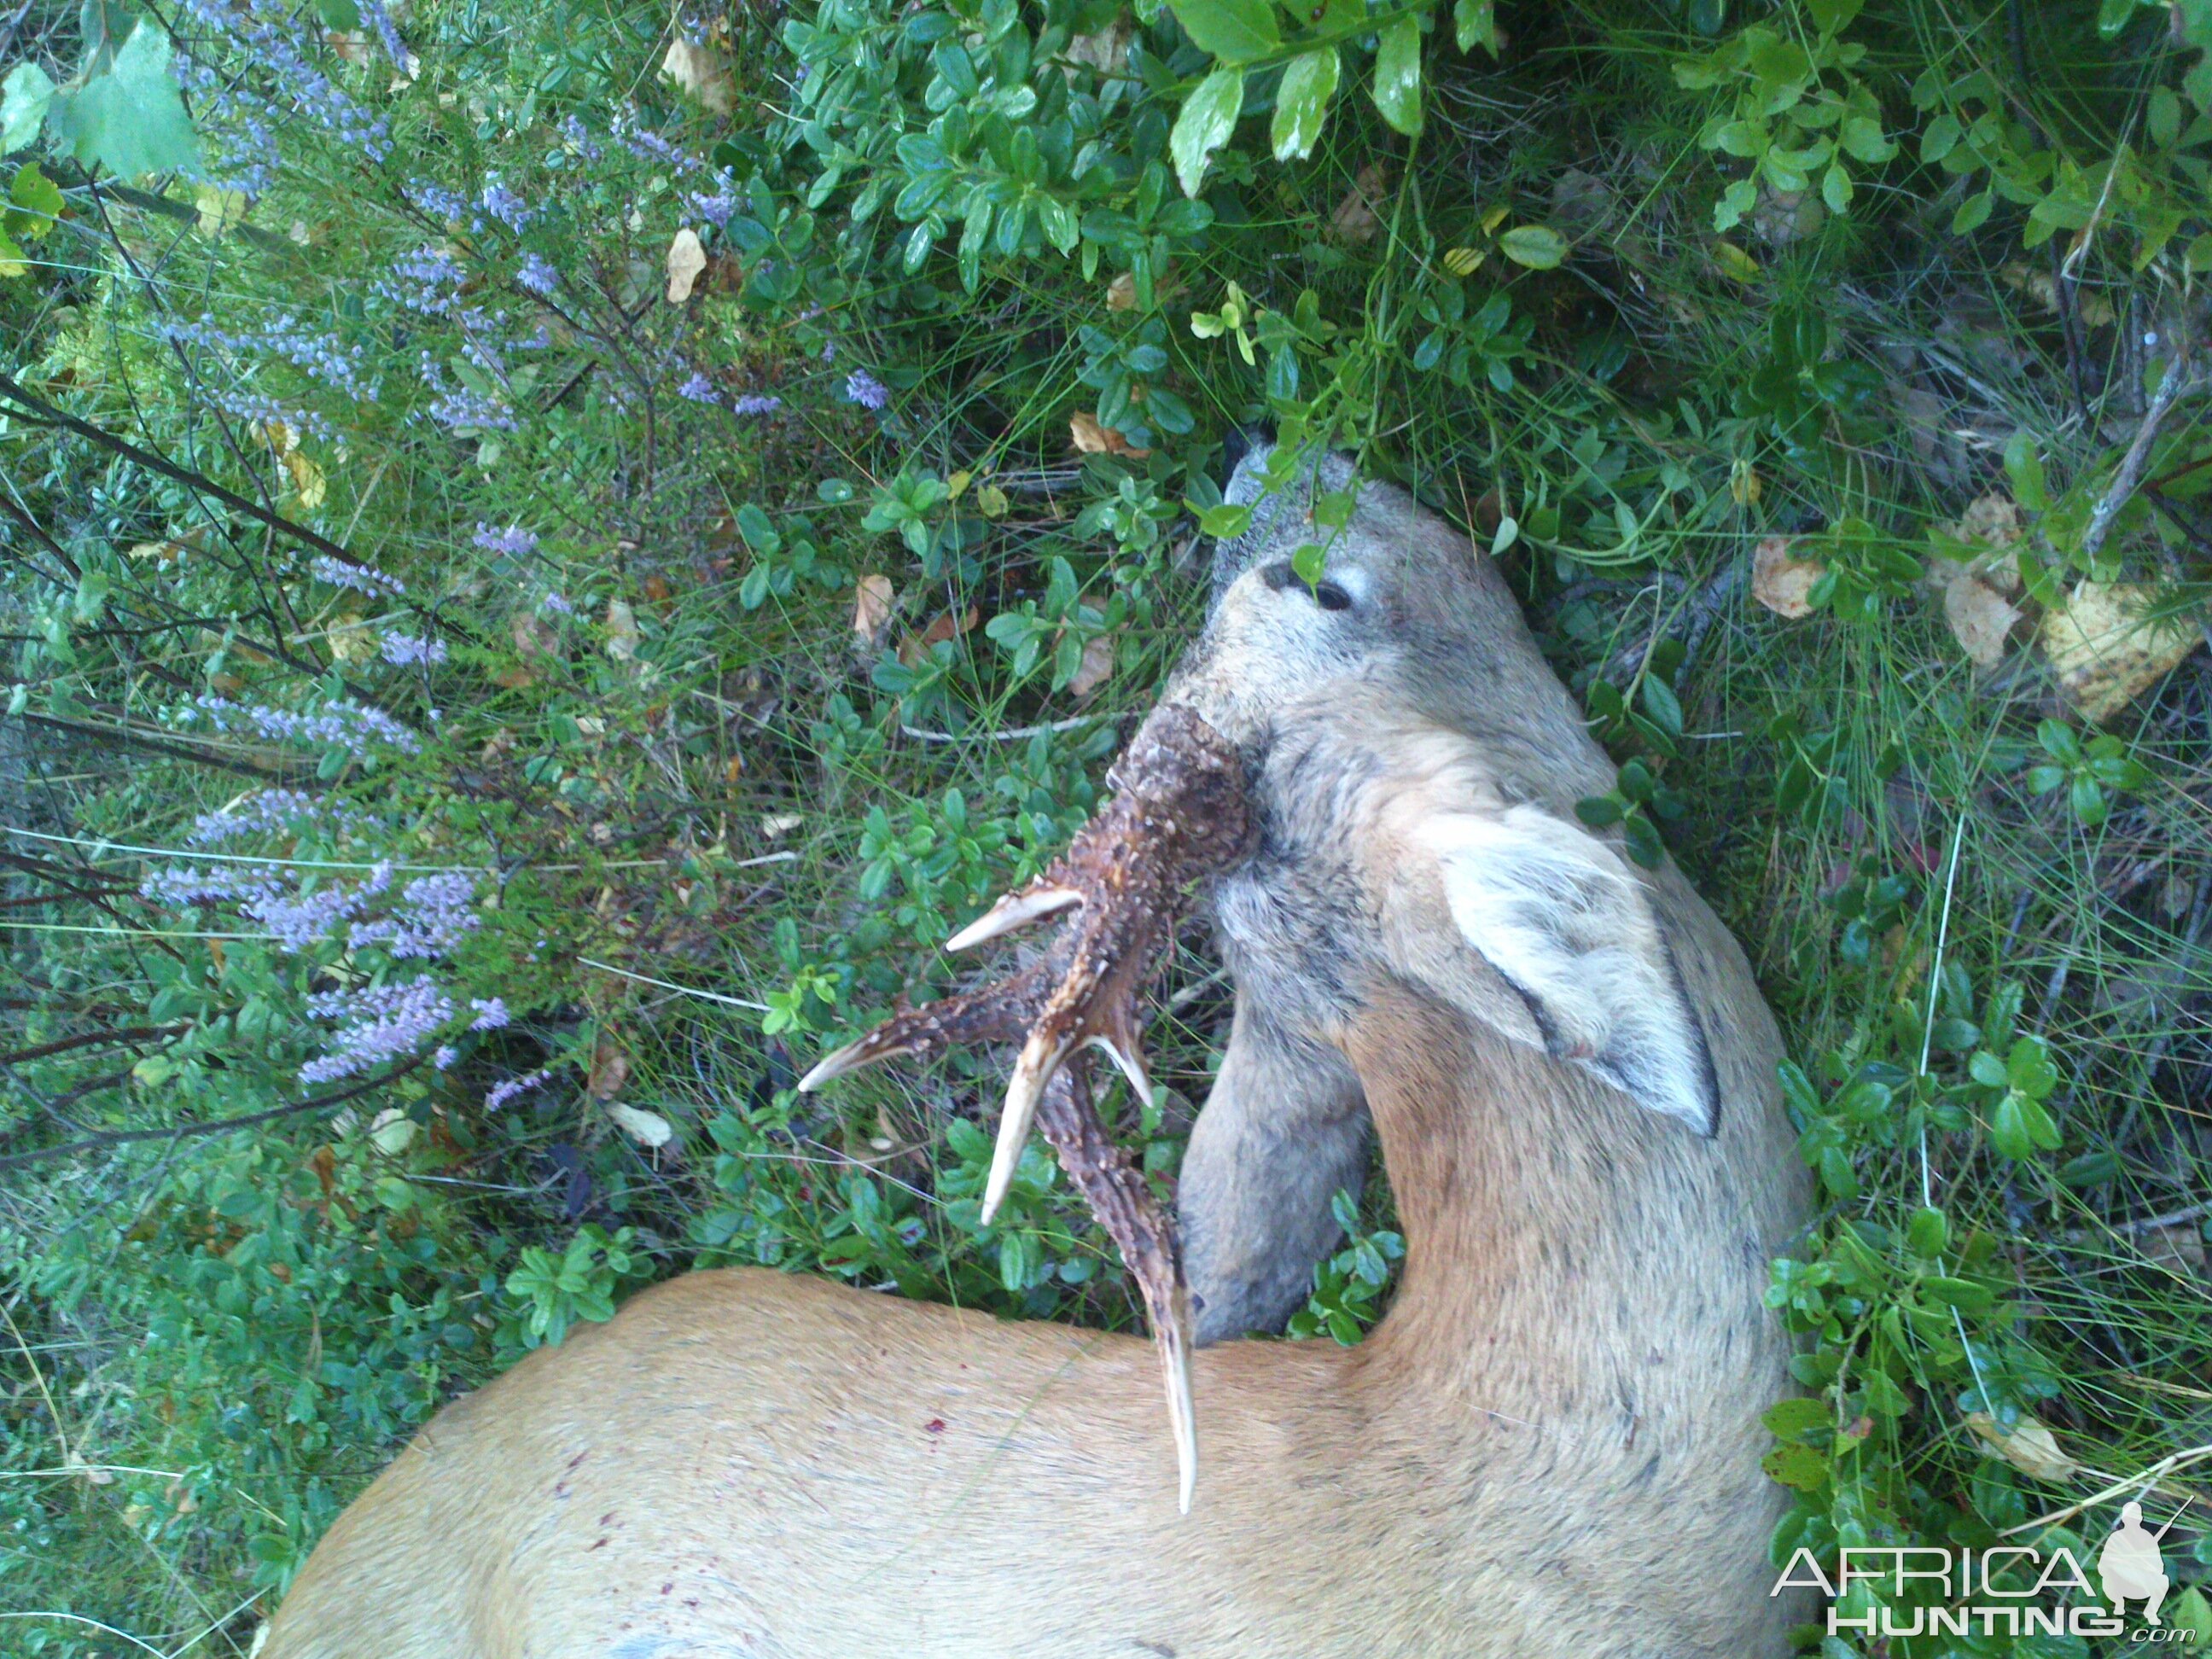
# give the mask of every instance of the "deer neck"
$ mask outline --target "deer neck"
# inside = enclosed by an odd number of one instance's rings
[[[1754,1217],[1731,1174],[1729,1152],[1539,1053],[1493,1035],[1410,988],[1392,984],[1371,994],[1345,1047],[1367,1091],[1408,1249],[1403,1278],[1389,1316],[1369,1340],[1366,1369],[1374,1386],[1401,1388],[1516,1420],[1570,1417],[1623,1426],[1632,1445],[1636,1423],[1654,1413],[1708,1408],[1720,1374],[1733,1364],[1739,1377],[1769,1340],[1759,1301],[1765,1261]],[[1740,1335],[1688,1349],[1679,1334],[1712,1330],[1717,1322]]]

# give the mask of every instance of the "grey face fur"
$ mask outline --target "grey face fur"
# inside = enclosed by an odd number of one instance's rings
[[[1528,635],[1516,604],[1486,556],[1395,488],[1362,483],[1352,520],[1332,542],[1308,516],[1312,493],[1353,488],[1350,462],[1330,455],[1273,495],[1263,493],[1269,449],[1246,456],[1224,495],[1255,508],[1247,532],[1217,546],[1210,618],[1165,695],[1192,704],[1248,752],[1262,829],[1255,856],[1216,886],[1216,932],[1238,988],[1231,1042],[1183,1164],[1179,1200],[1200,1342],[1279,1328],[1306,1297],[1314,1264],[1338,1242],[1330,1196],[1364,1183],[1370,1122],[1358,1078],[1329,1042],[1366,976],[1413,977],[1485,1024],[1710,1133],[1717,1098],[1705,1046],[1639,878],[1621,856],[1574,821],[1574,802],[1612,787],[1614,772]],[[1474,948],[1414,961],[1393,951],[1371,864],[1407,855],[1354,842],[1395,834],[1431,865],[1431,931]],[[1329,546],[1320,583],[1310,587],[1290,570],[1296,550],[1315,541]]]

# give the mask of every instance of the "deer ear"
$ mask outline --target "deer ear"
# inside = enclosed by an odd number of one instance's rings
[[[1680,1119],[1707,1137],[1717,1130],[1718,1087],[1711,1055],[1643,884],[1612,848],[1565,819],[1532,805],[1517,805],[1495,815],[1454,812],[1430,818],[1422,835],[1438,860],[1444,897],[1465,942],[1520,994],[1551,1053],[1619,1088],[1649,1109]]]

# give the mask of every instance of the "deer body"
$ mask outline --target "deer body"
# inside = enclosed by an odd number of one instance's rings
[[[1316,652],[1304,597],[1255,572],[1233,586],[1171,693],[1248,749],[1263,826],[1257,851],[1217,885],[1214,911],[1239,990],[1237,1029],[1184,1176],[1194,1286],[1215,1316],[1266,1317],[1326,1241],[1326,1200],[1371,1115],[1408,1241],[1405,1276],[1389,1314],[1362,1346],[1225,1341],[1196,1355],[1194,1383],[1205,1460],[1193,1512],[1179,1516],[1152,1352],[1136,1338],[991,1319],[762,1271],[700,1273],[661,1286],[441,1413],[325,1539],[279,1613],[264,1659],[428,1659],[1152,1656],[1359,1659],[1776,1654],[1799,1607],[1767,1598],[1765,1544],[1783,1496],[1759,1473],[1759,1412],[1786,1389],[1784,1341],[1760,1305],[1767,1259],[1806,1201],[1772,1085],[1779,1042],[1736,945],[1675,872],[1637,872],[1552,817],[1612,780],[1492,572],[1401,495],[1369,486],[1345,567],[1344,618],[1369,630]],[[1248,538],[1262,556],[1298,533],[1281,514]],[[1238,669],[1257,650],[1286,663],[1282,683]]]

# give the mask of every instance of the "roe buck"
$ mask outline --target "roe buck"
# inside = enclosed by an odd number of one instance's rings
[[[700,1272],[657,1288],[441,1412],[323,1540],[276,1615],[264,1659],[1092,1656],[1726,1656],[1776,1654],[1798,1608],[1768,1597],[1765,1543],[1784,1497],[1760,1474],[1761,1409],[1787,1389],[1785,1340],[1761,1306],[1768,1254],[1802,1218],[1807,1194],[1773,1092],[1778,1036],[1738,947],[1675,870],[1639,871],[1571,813],[1615,779],[1488,561],[1397,489],[1366,485],[1315,587],[1291,574],[1315,479],[1277,477],[1249,532],[1219,549],[1222,589],[1206,632],[1116,769],[1117,796],[1048,876],[969,930],[981,937],[1059,909],[1072,913],[1054,949],[1011,981],[908,1013],[817,1071],[1031,1030],[1009,1093],[1007,1145],[1035,1112],[1131,1259],[1175,1376],[1187,1366],[1205,1462],[1186,1516],[1146,1345],[1132,1337],[993,1319],[766,1271]],[[1330,1189],[1355,1182],[1370,1114],[1409,1244],[1402,1285],[1363,1346],[1233,1340],[1188,1355],[1172,1237],[1088,1110],[1085,1042],[1138,1072],[1133,1004],[1177,885],[1210,872],[1215,923],[1237,987],[1231,1042],[1181,1184],[1202,1334],[1278,1321],[1328,1242]],[[1231,499],[1260,496],[1266,453],[1239,468]],[[1317,487],[1347,489],[1348,465],[1328,459]]]

